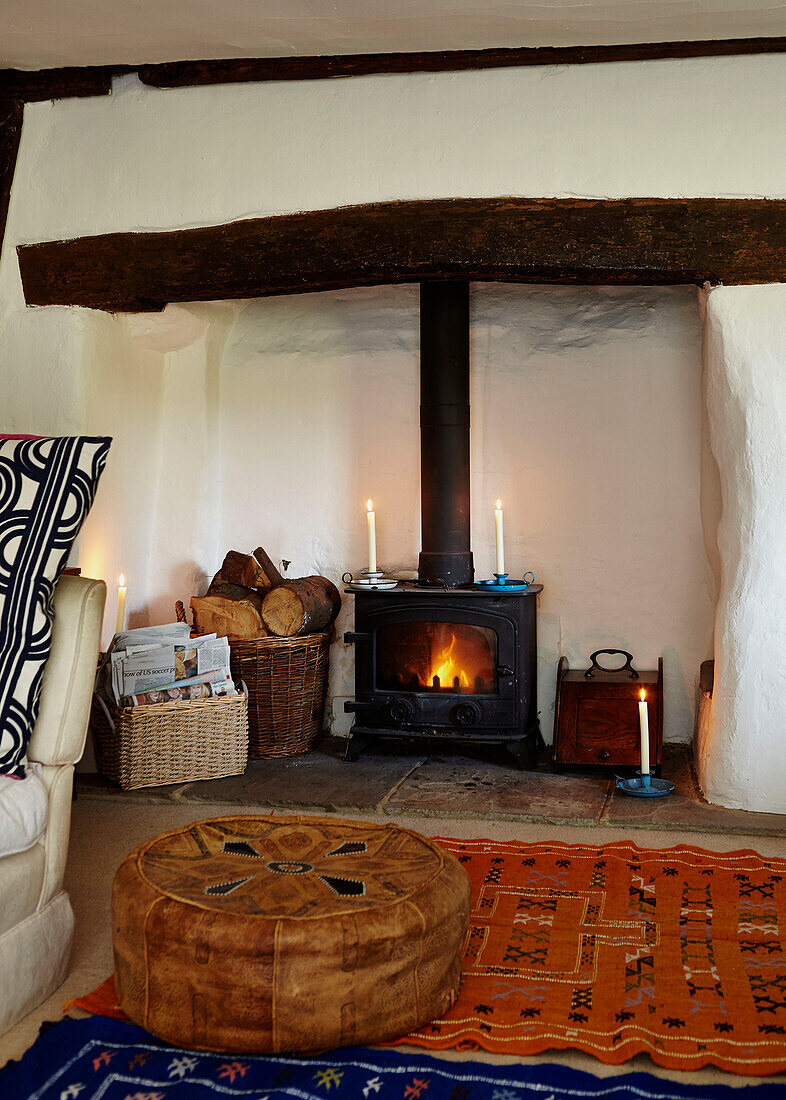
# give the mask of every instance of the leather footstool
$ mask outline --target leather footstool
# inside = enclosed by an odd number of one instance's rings
[[[400,827],[314,817],[237,816],[207,820],[155,837],[132,852],[120,865],[113,884],[112,917],[116,983],[120,1005],[133,1021],[172,1044],[195,1049],[243,1052],[324,1050],[343,1045],[366,1044],[400,1036],[443,1014],[455,1000],[459,987],[461,955],[469,921],[469,879],[457,860],[433,841]]]

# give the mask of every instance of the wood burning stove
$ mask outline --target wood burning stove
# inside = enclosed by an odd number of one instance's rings
[[[434,588],[405,583],[390,591],[355,592],[355,631],[345,635],[345,640],[355,644],[355,699],[344,704],[356,717],[347,756],[353,760],[370,739],[382,737],[439,738],[447,742],[504,743],[520,764],[533,763],[541,741],[536,704],[536,598],[543,586],[531,585],[519,592],[493,594],[476,588]]]
[[[536,704],[536,598],[542,587],[533,583],[516,591],[485,590],[473,585],[474,568],[470,542],[469,284],[465,279],[421,282],[420,339],[421,419],[421,547],[418,583],[402,583],[392,591],[349,589],[355,596],[355,630],[344,637],[356,646],[355,697],[344,708],[357,714],[347,756],[354,759],[368,739],[383,737],[437,737],[445,740],[505,743],[519,762],[533,761],[541,741]]]

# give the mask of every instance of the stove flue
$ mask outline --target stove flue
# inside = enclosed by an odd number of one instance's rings
[[[473,557],[470,547],[470,341],[469,284],[466,280],[421,282],[420,297],[421,548],[418,573],[421,584],[454,587],[471,583],[474,577]]]

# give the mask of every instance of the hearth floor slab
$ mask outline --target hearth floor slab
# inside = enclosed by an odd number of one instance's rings
[[[675,782],[675,794],[652,800],[630,798],[616,791],[613,776],[580,772],[554,774],[545,763],[533,771],[517,771],[501,749],[486,757],[477,749],[455,756],[428,755],[392,745],[375,747],[353,763],[343,760],[344,739],[328,738],[313,752],[292,758],[251,760],[244,775],[124,792],[96,774],[77,773],[76,791],[79,799],[150,804],[163,803],[259,805],[287,811],[376,812],[395,817],[406,813],[426,817],[449,815],[471,819],[602,826],[611,832],[635,829],[771,836],[786,836],[786,816],[724,809],[704,802],[695,779],[688,745],[664,746],[663,776]]]
[[[330,737],[315,751],[295,757],[250,760],[245,774],[217,779],[124,792],[97,775],[77,776],[77,796],[91,799],[130,800],[141,802],[171,801],[192,803],[209,802],[259,804],[284,808],[334,811],[338,809],[353,810],[376,810],[408,775],[426,761],[425,755],[395,755],[388,753],[367,754],[355,763],[347,763],[342,756],[346,741]]]
[[[445,815],[449,806],[450,814],[480,818],[488,817],[505,820],[586,825],[599,822],[609,788],[608,778],[601,776],[556,775],[546,770],[518,771],[503,763],[493,763],[463,757],[431,758],[407,777],[387,802],[387,812],[408,812],[433,816]]]
[[[723,808],[706,802],[700,791],[689,746],[664,745],[662,776],[675,783],[675,791],[670,795],[658,798],[644,798],[628,796],[615,789],[604,810],[600,823],[613,827],[642,827],[660,829],[685,829],[695,832],[745,833],[751,835],[786,835],[786,815],[761,813]]]

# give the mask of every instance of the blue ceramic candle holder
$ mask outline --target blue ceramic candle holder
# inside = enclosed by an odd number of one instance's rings
[[[657,797],[666,795],[674,791],[674,784],[669,781],[649,774],[643,775],[638,771],[634,776],[626,778],[617,777],[616,788],[623,793],[637,797]]]
[[[475,587],[483,589],[490,589],[494,591],[505,591],[509,592],[522,591],[529,587],[535,580],[534,572],[527,571],[521,580],[516,579],[508,580],[511,574],[505,573],[494,573],[492,579],[475,582]]]

